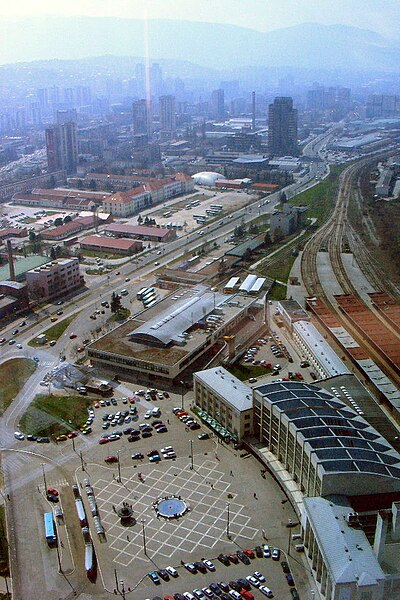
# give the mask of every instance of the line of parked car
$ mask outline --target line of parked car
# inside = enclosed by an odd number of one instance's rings
[[[195,430],[200,428],[200,424],[186,411],[180,407],[176,407],[172,409],[172,411],[179,419],[182,422],[191,430]]]
[[[217,583],[213,582],[201,588],[195,588],[191,592],[187,591],[164,596],[164,600],[250,600],[254,600],[253,588],[258,590],[268,598],[273,598],[273,592],[266,584],[266,577],[257,570],[245,577],[227,582],[221,581]],[[236,564],[240,561],[247,565],[251,565],[251,560],[255,558],[271,558],[278,562],[280,558],[280,551],[277,547],[272,549],[265,543],[263,546],[257,546],[254,550],[249,548],[226,555],[221,553],[217,558],[221,563],[227,566],[232,563]],[[216,571],[216,566],[211,560],[204,558],[189,564],[181,561],[183,567],[192,574],[200,573],[205,574]],[[175,568],[169,566],[164,569],[147,573],[150,579],[155,585],[161,585],[161,580],[169,581],[171,577],[176,578],[180,575]],[[282,561],[281,566],[289,586],[292,598],[299,599],[299,595],[296,589],[289,565],[286,561]],[[160,596],[155,596],[152,600],[163,600]]]

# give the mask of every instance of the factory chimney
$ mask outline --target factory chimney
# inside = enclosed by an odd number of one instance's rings
[[[10,278],[11,281],[16,281],[15,270],[13,255],[12,249],[11,240],[7,240],[7,248],[9,264]]]

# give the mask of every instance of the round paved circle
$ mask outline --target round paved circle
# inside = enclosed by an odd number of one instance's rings
[[[185,501],[177,497],[171,496],[173,497],[163,498],[158,501],[155,508],[159,515],[168,519],[181,517],[188,509],[187,505]]]

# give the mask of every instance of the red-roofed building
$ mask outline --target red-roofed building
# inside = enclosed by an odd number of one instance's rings
[[[133,238],[158,242],[166,242],[176,238],[176,233],[174,229],[170,229],[140,225],[136,226],[115,223],[108,225],[104,228],[104,232],[110,233],[117,237]]]
[[[86,227],[81,223],[75,220],[54,228],[41,231],[41,237],[44,239],[51,240],[55,241],[64,239],[68,237],[85,229]]]
[[[82,239],[79,246],[83,249],[92,250],[98,252],[105,252],[124,255],[132,255],[142,250],[142,244],[140,241],[122,238],[113,238],[97,235],[91,235]]]
[[[28,231],[26,229],[10,228],[6,228],[4,229],[0,229],[0,240],[2,240],[14,237],[25,237],[28,235]]]
[[[144,185],[141,185],[133,189],[123,192],[117,192],[106,199],[103,204],[103,211],[110,213],[114,216],[123,217],[127,217],[139,212],[152,204],[151,194],[146,189]]]

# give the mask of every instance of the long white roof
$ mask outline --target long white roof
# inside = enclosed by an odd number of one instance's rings
[[[216,367],[195,373],[195,378],[214,390],[218,394],[224,397],[224,400],[236,411],[242,411],[249,410],[253,407],[252,396],[252,388],[241,381],[222,367]]]
[[[311,353],[315,355],[318,361],[329,376],[334,376],[342,374],[349,374],[350,372],[346,366],[312,323],[302,320],[293,323],[293,330],[297,332],[297,333]]]

